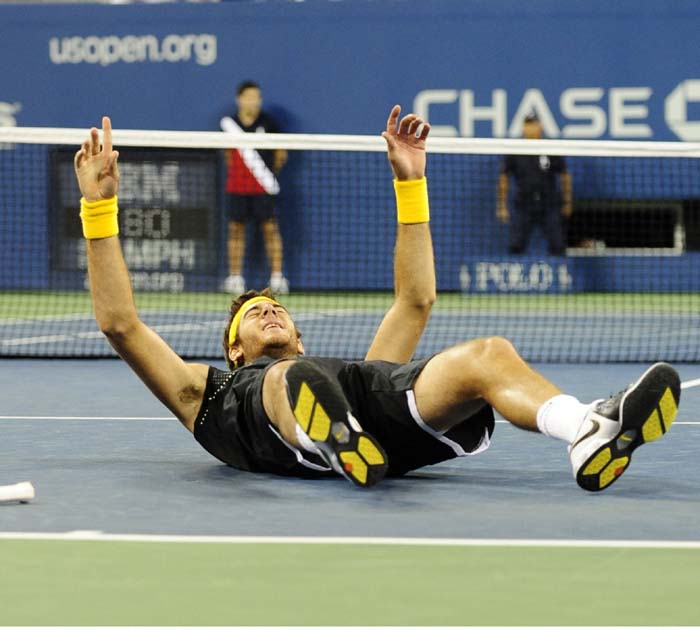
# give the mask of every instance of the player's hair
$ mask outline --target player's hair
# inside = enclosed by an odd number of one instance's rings
[[[245,80],[238,85],[236,89],[236,96],[240,96],[246,89],[254,88],[260,90],[260,86],[257,82],[250,80]]]
[[[223,346],[225,359],[230,370],[238,366],[229,358],[229,334],[231,325],[236,314],[247,301],[255,297],[262,296],[275,299],[269,286],[261,291],[250,290],[233,299],[229,311],[229,316],[227,324],[224,330],[223,339]],[[302,336],[295,323],[295,330],[298,340]]]

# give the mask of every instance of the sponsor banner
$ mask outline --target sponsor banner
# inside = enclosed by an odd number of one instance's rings
[[[580,4],[543,0],[526,7],[514,2],[495,3],[448,0],[428,6],[421,0],[404,0],[400,14],[390,3],[230,3],[158,5],[0,5],[0,57],[21,62],[4,64],[0,103],[22,103],[18,125],[76,127],[90,125],[107,111],[121,127],[216,130],[221,117],[232,113],[236,83],[251,78],[261,82],[266,106],[276,114],[284,131],[314,133],[377,133],[391,104],[398,102],[430,119],[434,135],[519,137],[523,118],[531,110],[538,112],[549,138],[700,141],[700,76],[696,62],[700,4],[681,0],[661,8],[652,0],[621,0],[613,6],[601,0],[587,1],[584,16]],[[430,37],[423,31],[426,19],[430,24]],[[397,60],[410,71],[397,71]]]
[[[700,141],[700,115],[693,121],[689,115],[689,108],[696,104],[700,106],[700,79],[686,79],[677,84],[667,95],[655,96],[652,86],[622,87],[568,87],[548,100],[543,91],[533,87],[526,89],[522,95],[499,87],[481,95],[472,89],[430,89],[419,92],[413,100],[413,110],[428,121],[433,120],[437,108],[449,111],[454,124],[432,125],[432,135],[472,137],[478,135],[518,138],[522,136],[523,123],[526,116],[534,112],[541,122],[545,136],[551,139],[651,139],[668,130],[684,141]],[[650,106],[663,102],[663,121],[656,121],[656,134]]]
[[[554,257],[505,257],[485,259],[473,258],[464,260],[448,283],[443,283],[442,290],[454,290],[458,288],[461,292],[471,294],[562,294],[588,292],[686,292],[699,290],[696,268],[700,261],[700,254],[693,253],[680,256],[643,256],[618,255]]]
[[[160,38],[152,34],[119,36],[111,35],[102,37],[92,36],[52,37],[49,41],[49,56],[51,63],[58,65],[63,64],[96,64],[107,66],[116,63],[175,63],[192,61],[199,65],[206,66],[213,64],[217,58],[217,37],[212,34],[188,34],[184,35],[170,34]]]

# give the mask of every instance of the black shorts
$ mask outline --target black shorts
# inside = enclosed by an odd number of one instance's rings
[[[251,195],[246,195],[228,194],[229,220],[240,223],[245,223],[252,219],[258,222],[263,222],[274,218],[275,214],[275,208],[276,196],[267,194]]]
[[[336,359],[310,358],[305,357],[298,360],[312,362],[338,380],[359,422],[385,449],[389,461],[388,476],[399,476],[416,469],[462,456],[475,454],[487,449],[494,429],[494,417],[492,408],[486,404],[458,425],[443,434],[436,432],[425,424],[418,414],[412,389],[415,379],[430,359],[398,364],[380,361],[344,362]],[[296,448],[285,441],[268,419],[262,404],[262,384],[265,372],[276,361],[271,361],[247,389],[246,396],[251,403],[245,418],[250,435],[257,436],[250,444],[261,470],[282,474],[304,476],[318,476],[328,472],[328,468],[319,457]]]

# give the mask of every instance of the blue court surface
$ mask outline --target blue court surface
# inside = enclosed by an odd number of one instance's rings
[[[7,484],[29,478],[37,488],[37,501],[23,509],[0,508],[1,531],[63,531],[83,529],[117,532],[192,534],[409,536],[512,538],[603,538],[693,540],[700,538],[700,387],[684,390],[678,417],[667,437],[638,451],[628,473],[607,491],[593,495],[579,490],[572,477],[564,444],[498,422],[491,448],[483,454],[424,469],[402,479],[388,479],[371,491],[360,491],[343,480],[306,481],[239,472],[222,465],[205,452],[119,359],[65,361],[13,360],[0,362],[2,388],[0,480]],[[586,401],[616,393],[643,370],[643,365],[540,365],[536,367],[564,390]],[[683,381],[699,377],[697,365],[678,366]]]

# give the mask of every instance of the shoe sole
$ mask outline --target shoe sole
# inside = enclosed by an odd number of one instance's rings
[[[621,429],[615,437],[592,453],[580,468],[576,478],[578,484],[587,491],[599,491],[608,487],[622,475],[629,465],[633,451],[641,445],[655,441],[662,437],[669,429],[676,417],[680,398],[680,379],[677,373],[669,364],[657,363],[649,368],[628,390],[624,395],[620,405],[620,417]]]
[[[348,417],[351,413],[349,405],[340,387],[314,365],[300,361],[288,369],[286,376],[288,397],[296,420],[303,431],[314,443],[323,459],[337,472],[360,487],[370,487],[383,479],[388,469],[388,459],[383,449],[371,435],[361,430],[355,420],[356,427],[352,427],[352,422]]]

